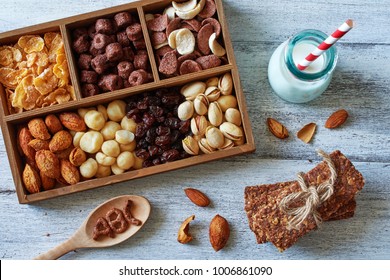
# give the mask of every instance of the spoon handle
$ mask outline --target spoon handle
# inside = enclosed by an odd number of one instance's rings
[[[57,259],[67,253],[73,250],[77,249],[73,240],[71,238],[46,252],[41,254],[33,259],[37,260],[53,260]]]

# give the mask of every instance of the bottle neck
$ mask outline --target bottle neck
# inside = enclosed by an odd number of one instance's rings
[[[309,30],[304,30],[294,36],[290,38],[285,48],[284,57],[285,64],[289,72],[295,77],[300,80],[305,81],[313,81],[317,80],[324,79],[330,75],[335,68],[337,61],[337,53],[336,49],[333,45],[320,56],[323,56],[319,58],[312,64],[316,63],[315,71],[302,71],[298,69],[296,65],[301,61],[293,60],[298,58],[297,52],[299,48],[299,52],[305,51],[305,46],[312,46],[313,50],[316,47],[327,38],[326,34],[320,31],[316,30],[308,29]],[[306,48],[307,52],[303,58],[311,52],[310,48]]]

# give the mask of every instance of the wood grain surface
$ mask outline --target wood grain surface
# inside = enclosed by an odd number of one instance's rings
[[[3,139],[0,136],[0,228],[0,259],[31,259],[64,241],[79,227],[90,211],[105,200],[124,194],[144,195],[152,204],[151,217],[143,229],[125,243],[107,249],[81,249],[66,255],[62,259],[390,259],[390,175],[390,54],[390,2],[386,0],[367,1],[359,0],[313,2],[305,0],[275,1],[223,0],[224,6],[257,148],[255,153],[230,158],[70,195],[28,205],[18,204]],[[296,172],[309,170],[320,161],[315,152],[316,147],[329,152],[337,148],[349,157],[366,179],[366,186],[358,196],[356,216],[347,220],[326,223],[320,230],[310,233],[285,252],[280,254],[271,244],[258,245],[248,226],[244,208],[244,186],[295,179]],[[279,44],[298,31],[308,28],[319,29],[329,34],[348,18],[353,18],[356,24],[355,28],[337,43],[339,62],[329,89],[319,98],[310,103],[298,105],[285,102],[272,93],[267,76],[268,61],[273,51]],[[1,2],[0,17],[0,32],[122,4],[129,1],[87,1],[10,0]],[[208,241],[208,225],[216,213],[224,216],[231,225],[231,237],[225,249],[215,253]],[[183,190],[190,186],[201,190],[213,200],[210,208],[200,208],[190,203]],[[351,116],[343,126],[335,130],[325,129],[323,125],[330,114],[341,107],[347,109]],[[192,244],[182,245],[176,241],[177,231],[182,221],[194,213],[197,218],[190,224],[194,240]],[[268,130],[265,123],[266,117],[274,117],[286,125],[291,136],[285,140],[276,139]],[[294,135],[302,126],[310,122],[317,122],[318,129],[311,144],[305,144]]]

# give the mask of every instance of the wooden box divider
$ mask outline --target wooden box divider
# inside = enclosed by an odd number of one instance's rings
[[[30,34],[42,34],[49,31],[60,31],[63,37],[71,81],[75,89],[76,100],[64,103],[15,114],[9,114],[5,91],[0,83],[0,97],[1,101],[0,116],[0,121],[19,203],[29,203],[104,186],[127,180],[138,178],[173,170],[245,153],[253,152],[255,148],[252,130],[246,107],[245,98],[242,88],[226,21],[221,0],[215,0],[217,8],[217,16],[222,28],[223,43],[227,53],[228,64],[203,71],[162,79],[159,74],[155,57],[145,19],[145,13],[162,11],[172,0],[146,0],[121,5],[88,13],[7,32],[0,34],[0,45],[15,43],[20,36]],[[33,194],[28,194],[23,187],[22,176],[24,167],[17,141],[17,131],[20,124],[26,123],[34,117],[42,117],[48,114],[69,111],[74,111],[80,108],[95,106],[99,104],[107,104],[113,100],[124,99],[132,95],[164,88],[180,86],[193,81],[204,81],[211,77],[220,76],[226,73],[231,73],[233,80],[234,89],[242,119],[242,124],[245,135],[245,144],[225,150],[194,156],[161,165],[135,170],[131,170],[119,175],[112,175],[108,177],[91,179],[83,181],[71,186],[63,186]],[[82,98],[76,60],[71,45],[71,35],[74,28],[88,25],[98,18],[105,16],[109,17],[121,11],[129,11],[138,15],[142,28],[153,76],[155,81],[140,86],[104,93],[94,96]]]

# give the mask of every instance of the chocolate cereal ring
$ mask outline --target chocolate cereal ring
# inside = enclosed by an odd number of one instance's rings
[[[200,64],[193,60],[185,60],[181,65],[179,71],[181,76],[185,74],[197,72],[202,70],[202,68]]]
[[[218,38],[220,36],[221,32],[221,26],[219,22],[219,21],[214,18],[207,18],[203,20],[201,24],[203,26],[207,24],[211,24],[212,25],[214,29],[214,33],[216,33],[216,37]]]
[[[116,233],[122,233],[127,230],[128,226],[128,223],[124,217],[122,212],[120,209],[114,208],[110,210],[109,210],[106,215],[106,218],[111,229]]]
[[[203,9],[198,15],[199,17],[204,18],[210,18],[215,14],[216,10],[216,5],[214,1],[215,0],[206,0],[206,1],[205,5]]]
[[[163,31],[167,28],[168,24],[168,15],[166,14],[164,15],[162,15],[158,16],[151,20],[147,22],[147,26],[149,30],[154,31]]]
[[[159,72],[166,75],[171,75],[175,73],[177,71],[178,63],[176,55],[176,51],[172,51],[165,54],[162,59],[159,66]]]
[[[218,56],[211,54],[213,55],[204,56],[197,58],[196,61],[198,63],[201,65],[202,69],[208,69],[216,67],[221,65],[221,60]]]
[[[130,74],[128,81],[131,87],[144,84],[145,83],[148,81],[148,74],[145,70],[141,69],[134,71]]]
[[[213,25],[208,23],[209,24],[205,24],[200,30],[197,37],[197,44],[200,51],[205,55],[211,54],[210,53],[209,40],[210,36],[214,33],[214,29]]]

